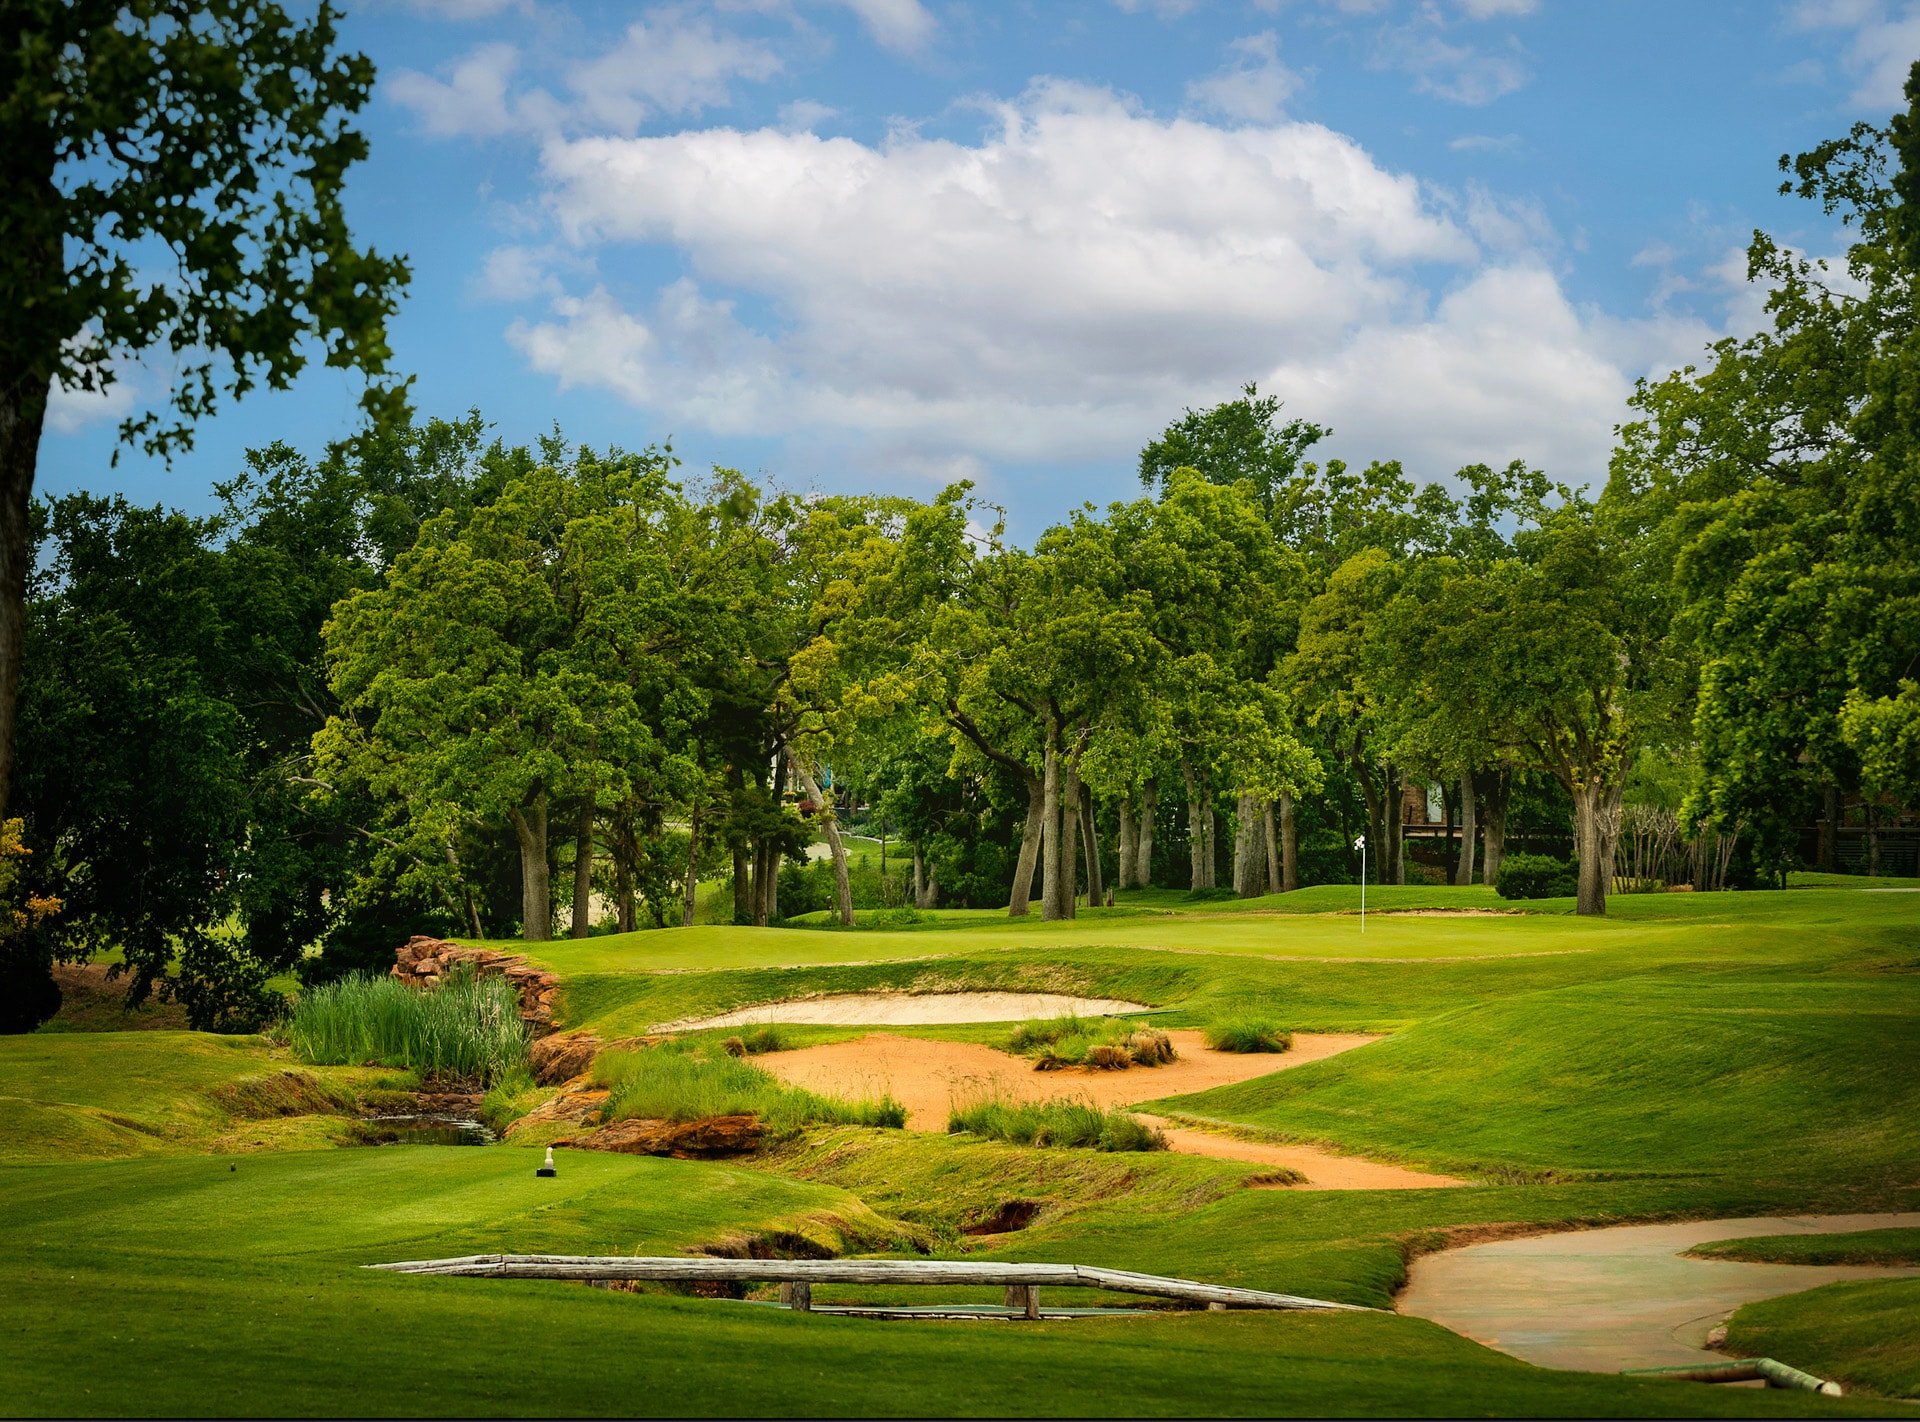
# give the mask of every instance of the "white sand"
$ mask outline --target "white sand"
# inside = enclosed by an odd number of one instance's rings
[[[1087,998],[1051,993],[988,992],[958,992],[927,994],[887,993],[849,994],[764,1004],[702,1019],[662,1024],[657,1031],[684,1031],[774,1023],[833,1025],[921,1025],[1017,1021],[1073,1015],[1092,1017],[1151,1011],[1146,1005],[1115,999]]]

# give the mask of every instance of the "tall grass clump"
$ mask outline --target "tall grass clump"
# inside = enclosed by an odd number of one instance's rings
[[[1129,1113],[1103,1110],[1088,1103],[1071,1101],[1015,1102],[994,1096],[965,1105],[956,1105],[950,1113],[948,1129],[951,1134],[965,1133],[1018,1145],[1040,1147],[1075,1147],[1117,1152],[1165,1150],[1168,1143],[1162,1133]]]
[[[303,1060],[316,1064],[374,1064],[412,1069],[424,1076],[493,1083],[528,1071],[528,1034],[515,989],[501,977],[480,977],[460,969],[433,988],[419,991],[389,976],[355,975],[305,990],[295,1004],[286,1028],[289,1045]]]
[[[791,1044],[791,1036],[774,1024],[763,1024],[726,1038],[722,1045],[727,1054],[734,1057],[742,1057],[787,1050]]]
[[[1206,1027],[1204,1039],[1211,1050],[1238,1053],[1283,1053],[1292,1046],[1292,1035],[1267,1018],[1240,1017],[1219,1020]]]
[[[1082,1065],[1118,1070],[1133,1066],[1155,1066],[1174,1060],[1177,1054],[1168,1035],[1138,1023],[1115,1019],[1066,1016],[1049,1019],[1035,1019],[1020,1023],[1009,1033],[1009,1048],[1013,1053],[1034,1056],[1039,1070]]]
[[[593,1065],[594,1080],[611,1093],[603,1109],[605,1121],[634,1118],[682,1122],[749,1113],[758,1115],[764,1127],[778,1134],[790,1133],[810,1124],[839,1124],[891,1128],[905,1127],[905,1107],[886,1094],[876,1099],[850,1100],[787,1086],[753,1063],[722,1051],[709,1053],[671,1042],[639,1051],[601,1053]]]

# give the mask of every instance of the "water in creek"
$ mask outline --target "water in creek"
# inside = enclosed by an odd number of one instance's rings
[[[360,1132],[363,1142],[370,1145],[411,1144],[466,1146],[489,1144],[497,1139],[496,1134],[479,1120],[445,1113],[416,1113],[412,1114],[382,1115],[360,1118]]]

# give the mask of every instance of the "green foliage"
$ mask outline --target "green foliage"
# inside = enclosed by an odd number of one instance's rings
[[[32,892],[21,871],[31,852],[22,842],[22,820],[15,818],[0,822],[0,1034],[28,1032],[54,1016],[60,1009],[63,994],[51,975],[51,954],[46,932],[48,921],[56,917],[62,906],[58,899]]]
[[[683,1122],[752,1112],[775,1135],[789,1134],[813,1123],[904,1128],[906,1111],[890,1096],[854,1101],[785,1086],[759,1067],[722,1051],[713,1052],[673,1041],[635,1052],[603,1052],[594,1059],[594,1080],[611,1091],[603,1111],[606,1120],[636,1118]]]
[[[352,976],[306,989],[297,1000],[285,1028],[289,1044],[302,1060],[322,1064],[375,1064],[412,1069],[424,1077],[493,1083],[527,1074],[528,1038],[517,993],[504,978],[456,971],[431,990],[416,990],[389,976]]]
[[[1174,1060],[1176,1054],[1169,1037],[1136,1021],[1116,1018],[1083,1018],[1072,1015],[1048,1019],[1034,1019],[1016,1025],[1007,1038],[1011,1052],[1035,1057],[1041,1069],[1086,1065],[1120,1070],[1132,1066],[1156,1066]]]
[[[1278,1026],[1272,1019],[1259,1017],[1234,1017],[1213,1021],[1205,1030],[1205,1044],[1212,1050],[1237,1053],[1284,1053],[1292,1047],[1292,1034]]]
[[[1021,1102],[990,1098],[953,1108],[948,1123],[949,1134],[964,1133],[1023,1146],[1081,1148],[1113,1152],[1166,1150],[1165,1135],[1126,1112],[1103,1110],[1090,1104],[1067,1101]]]
[[[1505,858],[1496,881],[1496,891],[1502,899],[1517,900],[1569,897],[1577,890],[1577,870],[1575,865],[1546,855],[1514,854]]]

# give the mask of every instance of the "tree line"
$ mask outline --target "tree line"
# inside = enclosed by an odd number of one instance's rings
[[[1831,270],[1756,233],[1749,266],[1768,292],[1769,327],[1636,392],[1602,488],[1583,492],[1519,462],[1420,483],[1392,459],[1356,466],[1315,455],[1329,432],[1255,388],[1171,422],[1140,454],[1138,498],[1078,509],[1023,548],[967,483],[928,498],[784,493],[724,469],[689,478],[668,448],[588,450],[553,434],[521,447],[492,437],[483,419],[384,418],[313,460],[281,444],[253,453],[205,519],[80,494],[35,504],[13,813],[24,818],[28,886],[62,907],[13,939],[10,972],[39,984],[50,958],[114,952],[136,1000],[159,985],[206,1026],[257,1021],[274,973],[324,976],[380,961],[413,930],[533,938],[590,932],[597,897],[621,929],[692,922],[703,882],[727,881],[734,921],[768,925],[793,911],[806,846],[824,838],[829,913],[850,924],[857,892],[842,817],[905,844],[918,904],[993,905],[1054,920],[1145,886],[1250,896],[1351,876],[1350,832],[1365,832],[1379,880],[1406,882],[1401,805],[1409,787],[1440,786],[1460,827],[1453,882],[1496,881],[1517,807],[1565,818],[1579,913],[1604,913],[1610,892],[1692,874],[1706,882],[1776,882],[1799,861],[1798,828],[1858,805],[1871,823],[1920,804],[1920,351],[1911,311],[1920,258],[1920,83],[1908,112],[1784,162],[1786,183],[1852,232],[1845,268]]]

